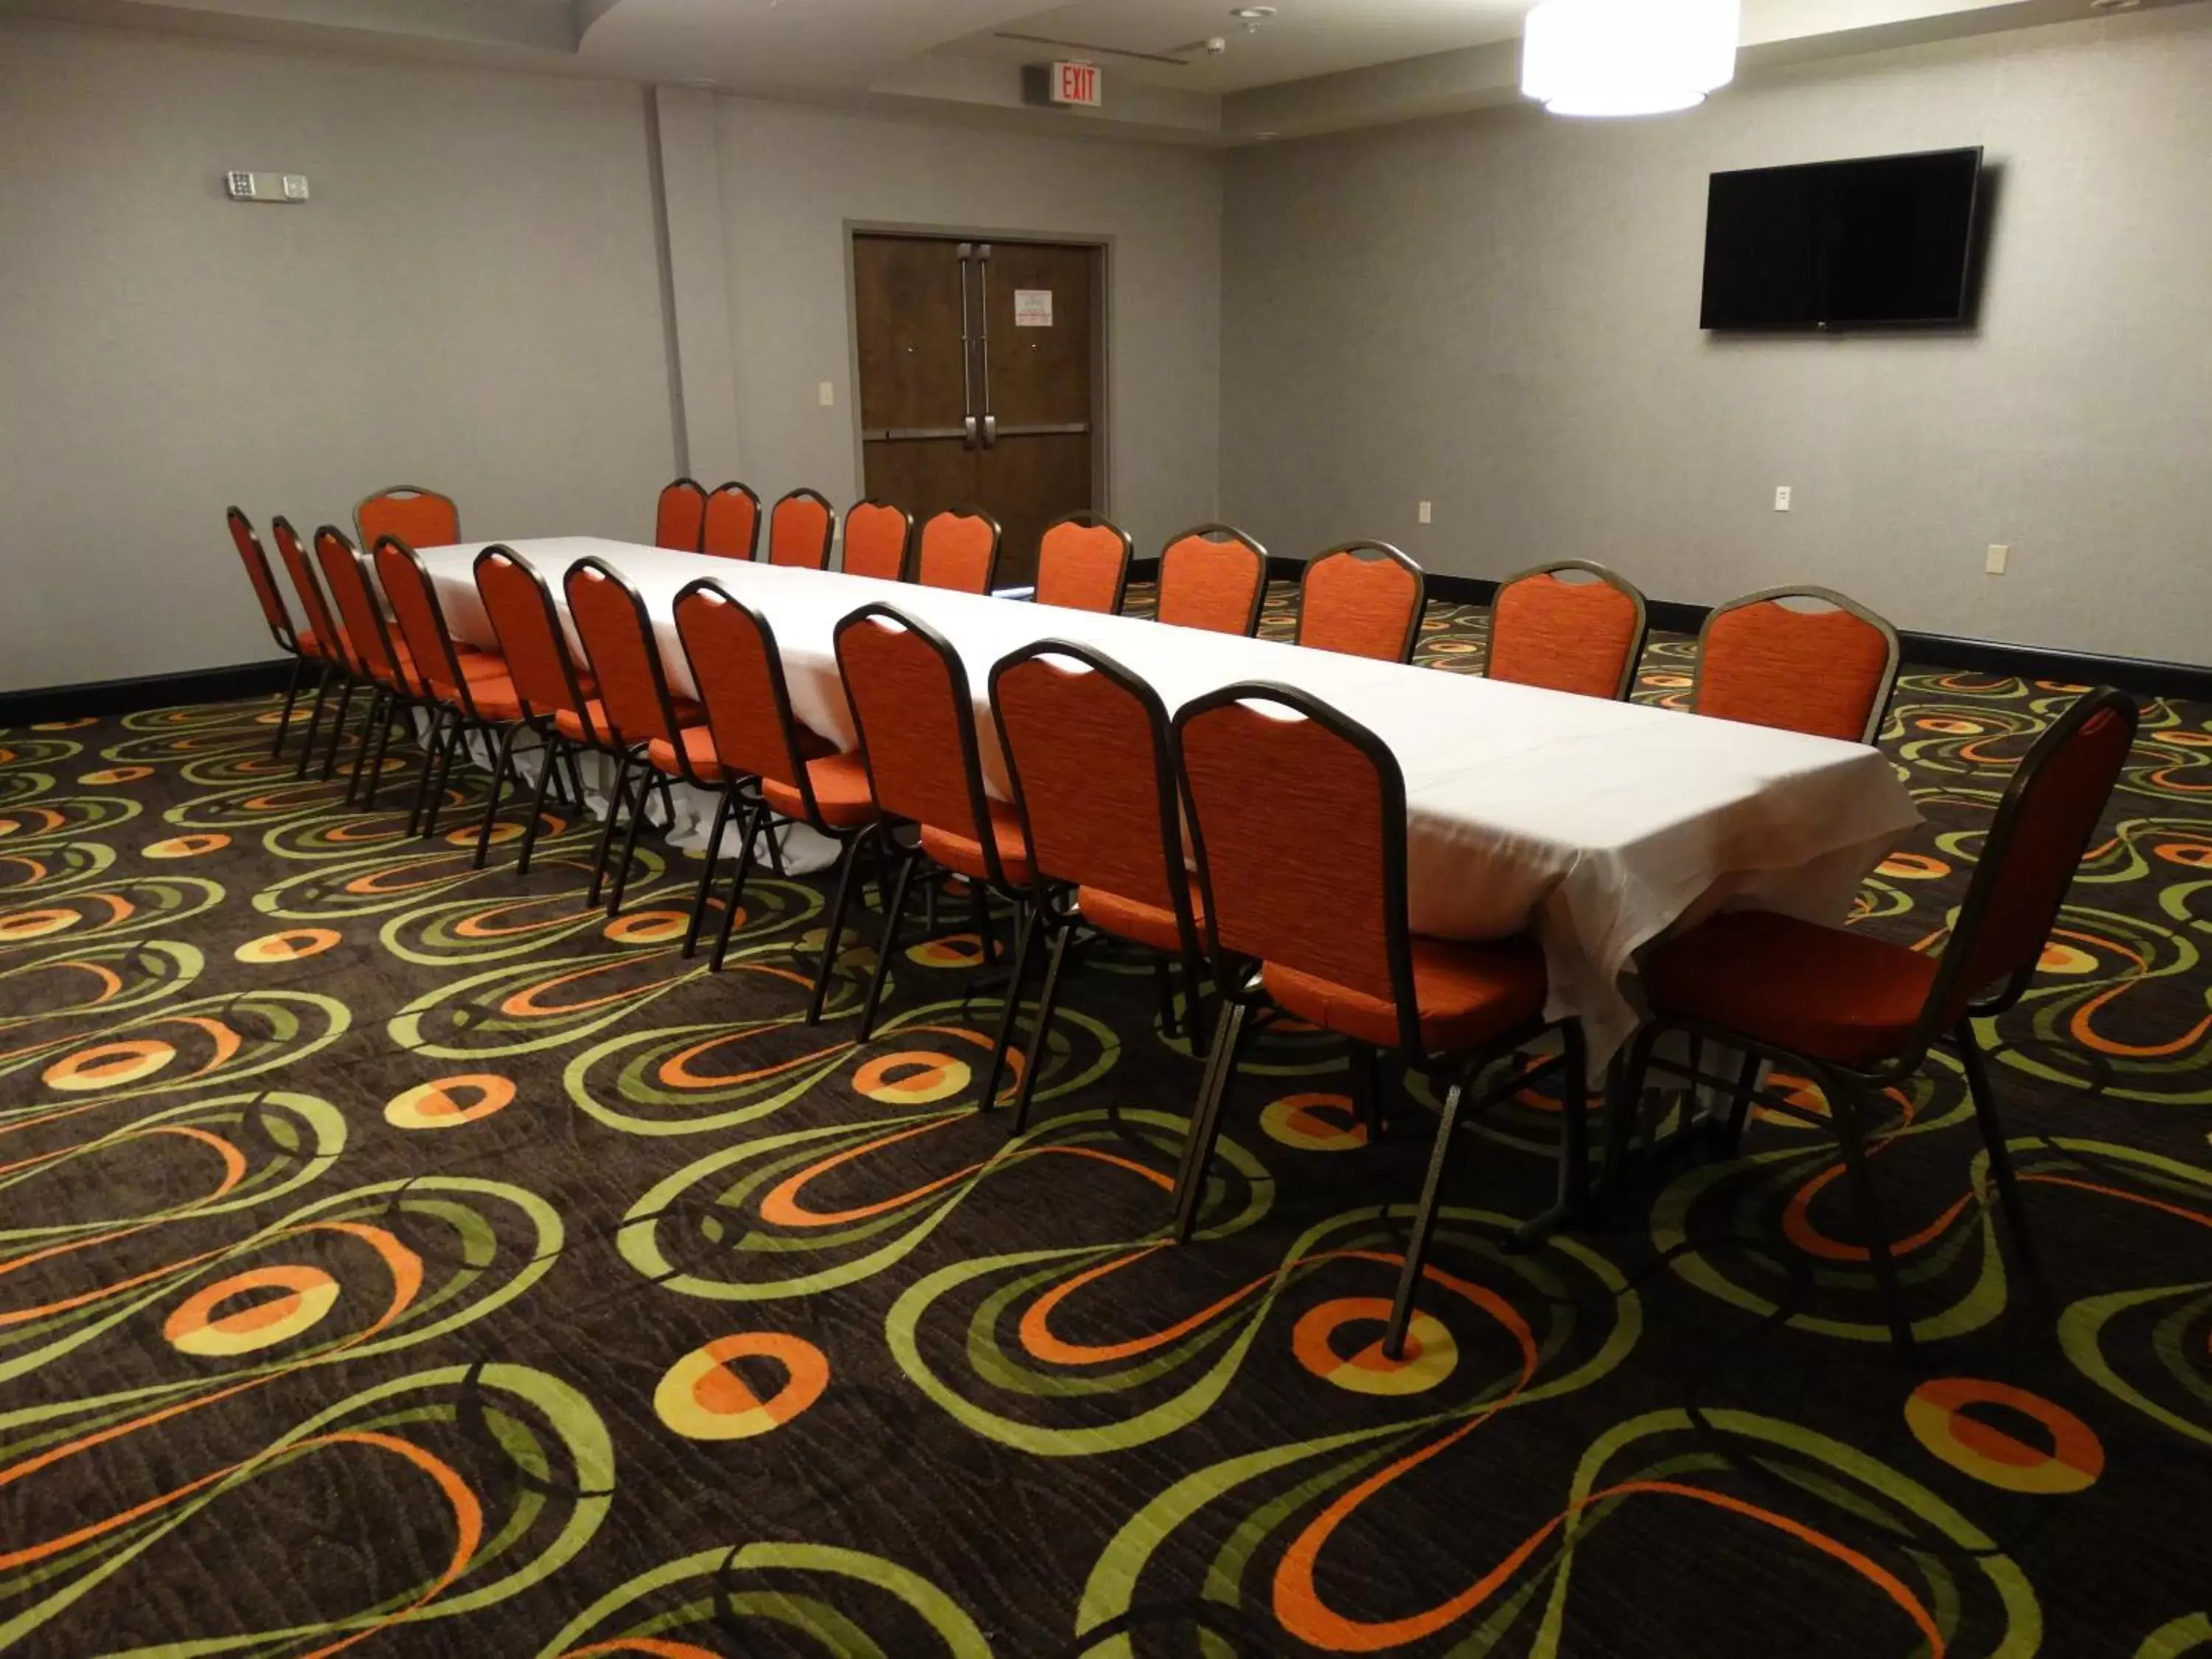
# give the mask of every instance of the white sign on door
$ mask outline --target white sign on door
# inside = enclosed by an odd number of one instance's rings
[[[1053,294],[1052,290],[1018,289],[1014,293],[1015,324],[1018,327],[1053,327]]]

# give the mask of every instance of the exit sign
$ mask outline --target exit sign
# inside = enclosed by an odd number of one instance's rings
[[[1050,100],[1056,105],[1095,108],[1103,106],[1103,82],[1100,69],[1091,63],[1055,62],[1050,67]]]

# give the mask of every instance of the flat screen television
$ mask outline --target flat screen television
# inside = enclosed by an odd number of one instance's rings
[[[1701,325],[1709,330],[1774,330],[1957,325],[1971,319],[1973,230],[1984,152],[1973,148],[1714,173],[1709,184]]]

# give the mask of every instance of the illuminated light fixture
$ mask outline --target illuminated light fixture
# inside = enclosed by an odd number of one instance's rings
[[[1528,13],[1524,27],[1522,89],[1555,115],[1616,117],[1663,113],[1695,107],[1711,91],[1732,81],[1741,27],[1741,0],[1543,0]]]

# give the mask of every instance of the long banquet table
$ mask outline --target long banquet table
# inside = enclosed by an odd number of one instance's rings
[[[1889,761],[1865,745],[1243,638],[1027,603],[585,538],[556,538],[503,544],[544,576],[562,608],[562,576],[578,558],[598,556],[635,583],[653,616],[672,691],[694,690],[671,609],[686,584],[708,575],[767,617],[776,635],[797,718],[845,748],[855,740],[833,652],[836,623],[865,603],[885,601],[942,632],[963,657],[975,693],[990,787],[1003,796],[1006,775],[988,705],[989,669],[1004,654],[1041,638],[1064,638],[1108,653],[1155,687],[1170,711],[1220,685],[1245,679],[1287,682],[1325,699],[1376,732],[1404,771],[1408,814],[1408,904],[1415,932],[1474,940],[1533,931],[1550,966],[1552,1015],[1581,1014],[1597,1066],[1632,1031],[1636,1015],[1624,984],[1635,950],[1674,926],[1729,904],[1753,902],[1819,922],[1840,921],[1859,881],[1921,818]],[[474,544],[422,550],[455,635],[472,644],[497,645],[473,582]]]

